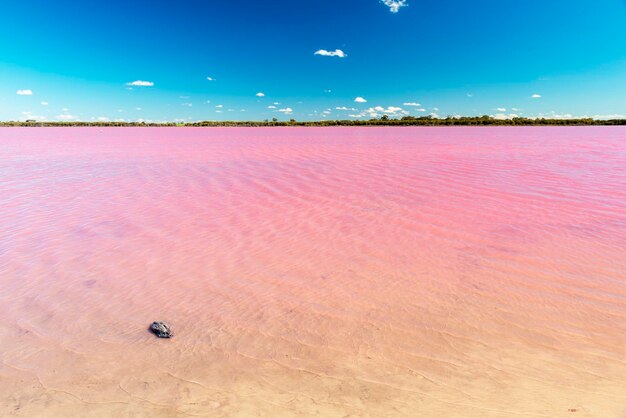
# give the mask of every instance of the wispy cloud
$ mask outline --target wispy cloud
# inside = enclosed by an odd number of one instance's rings
[[[31,95],[33,94],[32,90],[28,89],[25,89],[21,90],[17,90],[16,94],[19,95]]]
[[[338,107],[334,108],[337,110],[346,111],[354,111],[358,109],[354,108],[350,108],[343,106],[342,107]]]
[[[216,79],[210,76],[208,76],[206,77],[208,81],[216,81]]]
[[[278,109],[278,112],[281,112],[285,114],[291,114],[293,113],[293,109],[289,107],[286,108]]]
[[[258,97],[265,97],[265,93],[261,92],[260,92],[255,95]]]
[[[407,106],[418,107],[422,105],[420,103],[412,102],[407,102],[402,104],[405,106]]]
[[[496,110],[499,112],[505,112],[508,110],[505,108],[497,108]]]
[[[354,100],[354,102],[359,103],[365,103],[368,101],[365,98],[361,97],[356,97]]]
[[[270,109],[277,109],[277,107],[273,105],[271,105],[266,108]]]
[[[214,106],[217,108],[223,108],[223,105],[221,104]]]
[[[408,6],[407,0],[381,0],[381,2],[387,6],[393,14],[398,12],[400,8]]]
[[[41,101],[41,105],[44,106],[48,106],[48,102],[43,101],[42,103]]]
[[[61,120],[71,120],[76,119],[76,116],[75,116],[68,114],[60,114],[62,115],[57,115],[57,118]]]
[[[533,94],[531,97],[531,98],[536,99],[538,99],[542,97],[540,94]]]
[[[136,80],[136,81],[126,83],[127,86],[144,87],[150,87],[154,86],[154,82],[140,80]]]
[[[329,51],[324,49],[320,49],[313,54],[315,55],[326,56],[343,58],[347,57],[347,53],[346,55],[344,51],[337,49],[334,51]]]

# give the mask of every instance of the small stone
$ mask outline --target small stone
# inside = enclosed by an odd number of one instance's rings
[[[169,338],[173,337],[172,331],[171,330],[168,324],[165,323],[160,321],[154,321],[150,326],[150,331],[154,333],[157,337],[162,338]]]

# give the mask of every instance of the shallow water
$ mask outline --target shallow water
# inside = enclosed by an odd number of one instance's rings
[[[607,127],[561,128],[506,128],[217,128],[0,129],[0,416],[304,416],[545,417],[626,417],[626,129]],[[168,320],[176,333],[173,340],[158,340],[146,330],[153,320]]]

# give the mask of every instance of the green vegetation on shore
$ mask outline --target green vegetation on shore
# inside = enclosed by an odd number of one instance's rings
[[[36,121],[0,122],[0,126],[5,127],[137,127],[253,127],[278,126],[310,126],[314,127],[331,126],[579,126],[602,125],[626,125],[626,119],[596,120],[591,118],[567,119],[527,118],[497,119],[490,116],[434,118],[430,116],[420,117],[407,116],[400,119],[393,119],[383,116],[382,118],[365,120],[328,120],[299,122],[293,119],[289,121],[268,120],[262,121],[206,121],[186,123],[121,122],[56,122]]]

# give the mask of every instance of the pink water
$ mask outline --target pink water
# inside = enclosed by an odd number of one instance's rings
[[[0,416],[272,416],[577,417],[626,417],[626,129],[606,127],[562,128],[506,128],[281,128],[243,129],[141,128],[0,129]],[[171,340],[159,340],[145,330],[153,320],[169,320],[177,336]]]

